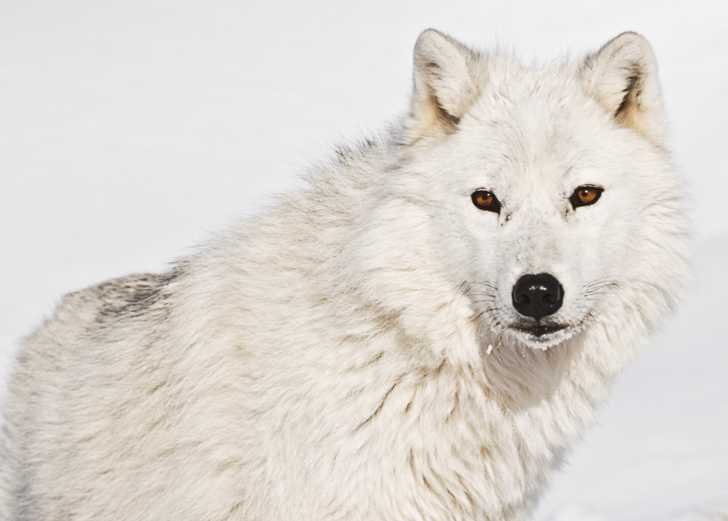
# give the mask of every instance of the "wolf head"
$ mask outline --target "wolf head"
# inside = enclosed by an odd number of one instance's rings
[[[468,319],[477,324],[479,349],[514,346],[539,350],[551,349],[585,335],[600,335],[610,341],[650,328],[673,305],[684,270],[686,223],[683,191],[666,152],[664,112],[655,58],[649,43],[637,33],[623,33],[583,60],[526,68],[510,55],[480,53],[435,30],[427,30],[418,39],[414,53],[414,88],[410,111],[403,124],[396,163],[388,170],[377,197],[355,239],[357,269],[364,274],[368,295],[376,296],[379,305],[398,314],[409,333],[436,336],[435,331],[449,331],[440,341],[446,344],[465,332],[447,326]]]

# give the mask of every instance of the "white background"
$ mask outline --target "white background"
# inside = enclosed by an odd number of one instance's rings
[[[64,292],[128,272],[160,269],[213,231],[269,201],[271,194],[293,188],[302,169],[328,155],[331,144],[366,135],[405,110],[410,87],[412,46],[420,30],[433,25],[477,46],[514,48],[528,61],[586,52],[626,29],[642,31],[656,47],[672,128],[675,156],[693,195],[696,241],[696,280],[683,309],[619,381],[599,423],[572,456],[539,510],[538,519],[563,521],[684,519],[684,512],[728,500],[728,326],[724,314],[728,291],[725,269],[728,264],[728,153],[726,96],[728,92],[728,12],[719,1],[665,2],[511,2],[381,1],[156,1],[2,0],[0,12],[0,384],[18,338],[37,324]]]

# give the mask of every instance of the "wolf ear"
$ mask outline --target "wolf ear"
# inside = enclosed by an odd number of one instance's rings
[[[663,103],[659,83],[656,58],[650,44],[642,35],[632,32],[625,32],[612,39],[595,53],[587,57],[581,67],[581,77],[586,90],[610,113],[619,124],[635,130],[657,145],[663,146],[665,130]]]
[[[454,131],[462,117],[479,94],[476,74],[477,54],[451,37],[433,29],[427,29],[418,37],[414,50],[414,87],[407,127],[408,140],[413,141],[424,135],[435,135]]]

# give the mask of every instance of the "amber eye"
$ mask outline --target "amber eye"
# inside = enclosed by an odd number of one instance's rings
[[[600,187],[588,185],[584,185],[576,188],[569,199],[574,209],[578,207],[593,205],[600,199],[601,195],[604,190]]]
[[[477,190],[471,194],[471,199],[474,205],[481,210],[494,212],[500,214],[501,204],[497,197],[492,192],[484,190]]]

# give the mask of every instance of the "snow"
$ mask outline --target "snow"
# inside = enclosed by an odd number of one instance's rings
[[[720,2],[597,1],[528,3],[519,1],[324,2],[253,1],[129,0],[117,3],[6,0],[0,6],[0,249],[0,384],[5,377],[17,339],[37,324],[64,292],[130,271],[158,270],[224,224],[265,204],[273,193],[297,186],[296,176],[308,164],[326,156],[332,144],[367,134],[404,109],[410,86],[411,49],[419,30],[432,25],[474,44],[513,47],[527,58],[550,59],[560,52],[586,52],[627,28],[643,32],[654,44],[660,63],[677,160],[691,188],[694,203],[696,280],[678,316],[668,322],[649,348],[620,378],[596,425],[574,452],[536,514],[539,521],[702,521],[703,512],[720,511],[728,517],[728,380],[728,324],[722,312],[728,285],[724,276],[728,258],[728,228],[723,194],[728,193],[728,157],[725,146],[728,39],[724,37],[727,8]]]

